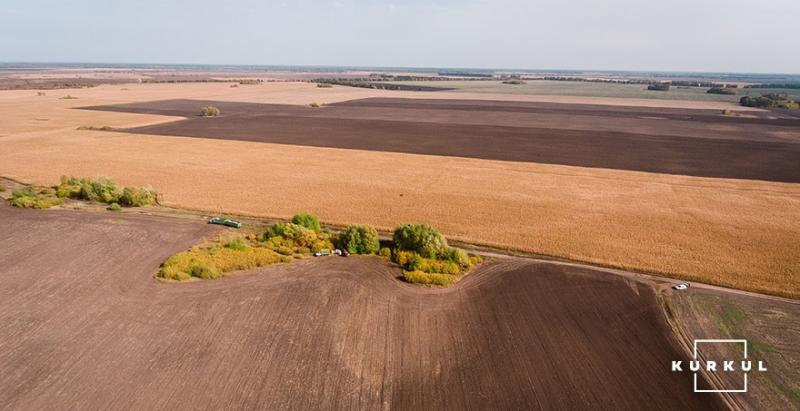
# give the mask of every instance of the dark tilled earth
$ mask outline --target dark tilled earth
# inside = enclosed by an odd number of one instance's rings
[[[717,396],[692,394],[690,374],[670,373],[670,360],[684,358],[667,326],[652,287],[600,272],[517,259],[494,259],[484,264],[453,288],[435,290],[409,285],[396,280],[399,271],[379,258],[362,257],[309,259],[213,281],[161,284],[151,277],[165,258],[219,229],[204,224],[153,217],[84,212],[18,210],[0,204],[3,233],[0,250],[0,408],[9,409],[477,409],[720,409]]]
[[[719,111],[545,103],[371,98],[340,103],[320,108],[284,105],[188,100],[172,100],[86,108],[91,109],[184,116],[185,120],[124,130],[134,133],[226,139],[308,146],[424,154],[627,170],[696,176],[788,182],[800,182],[800,119],[777,112],[743,113],[737,116],[723,116]],[[217,118],[200,118],[199,108],[206,105],[218,106],[223,114]]]

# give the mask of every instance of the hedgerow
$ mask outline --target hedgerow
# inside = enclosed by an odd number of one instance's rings
[[[22,189],[13,191],[11,199],[9,201],[12,206],[23,208],[42,209],[46,209],[60,204],[63,202],[54,193],[52,189],[45,188],[37,190],[31,187],[26,187]]]
[[[155,193],[151,188],[135,187],[125,187],[121,189],[113,180],[106,178],[99,178],[93,179],[62,176],[59,184],[56,189],[57,196],[63,198],[69,198],[106,203],[108,204],[117,203],[124,206],[135,207],[150,205],[154,203],[156,199]]]

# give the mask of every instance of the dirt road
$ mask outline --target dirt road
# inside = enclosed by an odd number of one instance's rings
[[[0,409],[164,409],[187,408],[329,409],[336,408],[381,409],[547,408],[574,409],[705,409],[718,407],[715,397],[692,395],[690,377],[669,372],[669,361],[682,356],[668,330],[651,287],[616,276],[525,260],[495,260],[482,266],[454,288],[433,291],[397,281],[398,271],[379,258],[315,258],[215,281],[180,284],[159,284],[151,276],[163,259],[215,230],[207,225],[155,217],[82,212],[17,210],[1,205],[0,214],[4,227],[0,252]]]

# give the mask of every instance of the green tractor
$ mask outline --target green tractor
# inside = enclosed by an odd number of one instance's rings
[[[209,220],[210,225],[211,224],[223,225],[226,226],[236,228],[241,228],[241,223],[237,221],[234,220],[226,219],[219,217],[214,217]]]

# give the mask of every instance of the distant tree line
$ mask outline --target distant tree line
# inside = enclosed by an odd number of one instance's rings
[[[442,91],[453,90],[453,88],[438,87],[417,85],[401,84],[389,82],[382,82],[359,79],[336,79],[324,78],[311,81],[321,85],[326,84],[337,85],[361,88],[409,91]]]
[[[757,84],[745,85],[744,88],[773,88],[796,89],[800,89],[800,83],[766,83],[762,84]]]
[[[653,84],[648,85],[647,90],[656,91],[667,91],[671,88],[669,83],[655,83]]]
[[[653,79],[613,79],[591,78],[575,77],[553,76],[544,76],[542,80],[561,81],[584,82],[600,83],[623,84],[638,84],[642,85],[663,84],[667,84],[679,87],[702,87],[737,88],[737,84],[726,84],[703,81],[679,80],[662,81]]]
[[[735,89],[726,87],[713,87],[706,91],[709,94],[734,95],[737,94]]]
[[[790,99],[786,93],[770,93],[759,96],[743,96],[740,100],[741,106],[764,108],[798,109],[800,106],[797,101]]]

